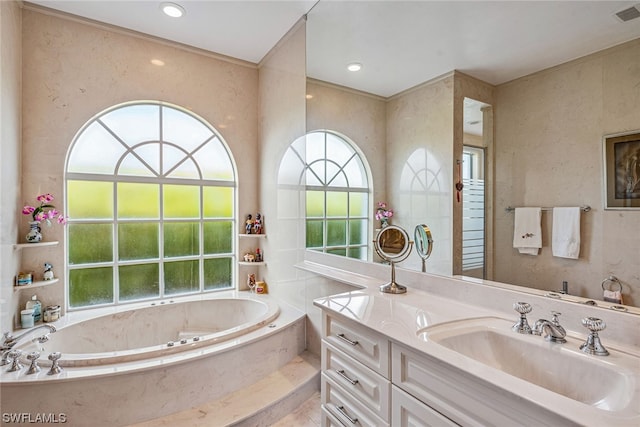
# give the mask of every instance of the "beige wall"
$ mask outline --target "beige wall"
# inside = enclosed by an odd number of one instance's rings
[[[289,145],[305,134],[305,89],[306,73],[305,56],[306,34],[305,23],[302,19],[274,48],[261,63],[259,72],[260,86],[260,197],[259,202],[265,214],[265,229],[267,237],[264,243],[267,268],[261,271],[269,287],[269,291],[304,311],[305,297],[303,286],[296,286],[296,279],[299,273],[293,266],[302,256],[301,248],[304,248],[304,229],[300,227],[297,193],[279,191],[277,184],[278,170],[282,157]]]
[[[185,49],[172,44],[66,18],[24,8],[23,13],[23,68],[23,130],[22,197],[25,203],[44,191],[53,193],[61,204],[63,199],[65,156],[76,131],[95,114],[113,105],[132,100],[159,100],[183,106],[201,116],[218,130],[228,145],[236,162],[238,178],[238,213],[254,212],[259,193],[257,185],[259,167],[258,142],[258,71],[256,65],[230,60],[203,52]],[[44,261],[52,262],[55,272],[62,280],[54,285],[38,289],[37,294],[44,305],[64,303],[64,261],[63,228],[55,226],[44,231],[46,240],[58,240],[62,243],[56,247],[24,251],[22,264],[40,273]],[[27,220],[22,218],[20,238],[27,232]],[[149,63],[154,58],[164,61],[162,68]],[[21,291],[20,306],[32,292]]]
[[[393,223],[404,227],[412,237],[415,224],[428,224],[432,231],[434,242],[433,252],[427,263],[427,271],[437,274],[451,275],[453,263],[452,253],[453,247],[452,237],[453,217],[452,204],[453,190],[454,120],[454,72],[450,74],[393,97],[388,101],[387,112],[387,176],[388,200],[396,212]],[[405,268],[421,269],[421,260],[413,250],[410,256],[401,266]]]
[[[545,289],[559,290],[563,280],[568,280],[570,293],[592,298],[602,299],[601,281],[613,273],[624,283],[625,303],[640,304],[640,211],[603,210],[602,183],[602,136],[607,134],[640,129],[640,39],[497,87],[495,109],[496,155],[496,186],[495,209],[496,215],[495,280]],[[593,211],[582,214],[581,225],[582,233],[580,258],[575,260],[551,257],[551,213],[543,213],[543,247],[539,256],[533,257],[518,254],[512,247],[513,213],[505,213],[506,206],[574,206],[590,205]]]
[[[18,296],[13,292],[13,282],[15,274],[20,268],[20,253],[12,249],[18,238],[19,207],[20,203],[21,115],[21,91],[22,87],[21,70],[22,41],[21,43],[22,15],[19,3],[14,1],[0,1],[0,151],[0,189],[1,193],[0,218],[0,332],[12,330],[13,308],[17,303]]]

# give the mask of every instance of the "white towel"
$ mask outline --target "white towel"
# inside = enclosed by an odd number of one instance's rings
[[[580,215],[581,209],[578,207],[568,207],[564,208],[553,208],[552,243],[552,256],[574,259],[578,259],[580,250]]]
[[[517,249],[520,253],[530,255],[537,255],[539,250],[542,246],[541,225],[541,208],[515,208],[514,230],[513,247]]]

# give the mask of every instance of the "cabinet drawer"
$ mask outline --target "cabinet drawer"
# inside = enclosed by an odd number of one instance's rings
[[[353,357],[386,378],[390,378],[389,366],[390,344],[388,340],[383,336],[374,332],[369,329],[349,321],[332,317],[325,313],[323,316],[323,333],[325,340],[348,355]]]
[[[390,425],[378,416],[348,392],[334,382],[323,372],[321,376],[321,400],[324,407],[345,426],[363,426],[382,427]]]
[[[322,343],[322,369],[325,374],[335,382],[358,399],[385,421],[389,421],[390,381],[361,364],[324,341]]]
[[[344,427],[344,425],[323,405],[321,405],[321,427]]]
[[[393,385],[392,390],[393,407],[391,418],[391,424],[395,427],[405,427],[409,426],[422,427],[453,427],[458,425],[433,409]]]

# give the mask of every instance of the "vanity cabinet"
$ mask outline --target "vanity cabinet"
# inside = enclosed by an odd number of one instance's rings
[[[388,426],[390,415],[390,370],[389,365],[390,343],[384,336],[352,322],[323,314],[323,331],[322,352],[321,397],[323,413],[322,422],[324,426],[334,425],[337,419],[342,425],[381,426]]]
[[[323,317],[322,366],[321,382],[322,426],[332,426],[339,422],[345,426],[357,425],[366,426],[408,426],[412,425],[439,426],[454,426],[455,424],[428,406],[392,384],[392,372],[395,361],[391,352],[393,345],[386,336],[351,321],[324,313]]]
[[[494,425],[547,426],[575,426],[576,424],[540,406],[528,402],[520,396],[506,391],[426,353],[397,342],[390,337],[353,321],[323,310],[322,372],[321,379],[322,426],[342,425],[379,426],[454,426],[461,425],[467,427]]]

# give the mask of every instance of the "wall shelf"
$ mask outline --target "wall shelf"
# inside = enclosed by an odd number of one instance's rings
[[[55,279],[48,280],[34,281],[29,285],[24,285],[20,286],[14,285],[14,292],[17,292],[22,290],[29,289],[46,286],[56,284],[59,280],[59,278],[53,278]]]
[[[14,244],[13,246],[14,250],[21,250],[27,248],[37,248],[56,245],[60,242],[56,241],[47,241],[49,242],[29,243],[22,243]]]
[[[248,266],[265,266],[266,264],[266,262],[251,262],[239,261],[238,263],[239,265]]]
[[[266,234],[239,234],[239,237],[258,238],[266,238]]]

